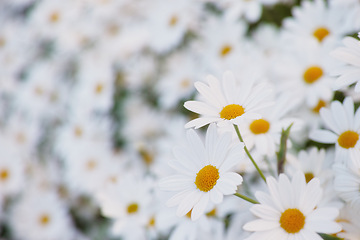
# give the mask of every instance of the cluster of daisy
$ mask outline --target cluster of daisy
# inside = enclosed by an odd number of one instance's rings
[[[37,240],[92,240],[101,239],[148,240],[223,239],[294,239],[301,240],[334,239],[360,240],[360,2],[355,0],[62,0],[0,0],[0,221],[0,239]]]

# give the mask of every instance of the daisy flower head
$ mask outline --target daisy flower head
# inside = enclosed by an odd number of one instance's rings
[[[319,240],[323,239],[316,233],[327,233],[331,234],[341,231],[341,226],[334,221],[339,213],[338,208],[326,207],[319,207],[318,205],[322,198],[322,192],[319,179],[314,178],[307,184],[303,173],[297,172],[290,181],[288,177],[281,173],[277,182],[273,177],[267,177],[267,185],[270,193],[259,191],[254,194],[260,203],[252,206],[250,210],[253,214],[259,218],[244,225],[245,230],[255,232],[246,240],[259,239],[278,239]]]
[[[354,38],[350,37],[345,37],[342,42],[345,46],[337,48],[329,54],[334,57],[345,63],[344,65],[340,67],[335,70],[334,74],[339,76],[333,86],[335,90],[337,90],[350,85],[356,82],[355,89],[356,92],[360,92],[360,41]]]
[[[221,81],[210,74],[206,79],[207,83],[199,82],[195,82],[195,87],[199,93],[202,100],[200,101],[189,101],[185,102],[184,107],[191,111],[201,115],[199,118],[192,120],[185,125],[186,128],[195,127],[195,129],[199,128],[210,123],[216,122],[220,126],[225,126],[230,123],[235,124],[240,124],[243,119],[257,119],[262,116],[257,112],[263,108],[270,106],[272,102],[267,101],[272,91],[268,88],[266,83],[261,83],[257,84],[253,81],[238,81],[232,72],[226,71],[223,76]]]
[[[177,216],[184,216],[191,210],[191,219],[195,220],[202,216],[208,204],[212,203],[217,204],[222,203],[224,195],[234,194],[237,190],[237,186],[241,184],[243,180],[241,176],[237,173],[232,171],[232,168],[239,163],[244,156],[243,143],[232,143],[232,135],[227,133],[219,136],[215,124],[211,124],[206,132],[205,145],[193,128],[187,131],[186,136],[188,144],[184,147],[175,148],[173,152],[176,160],[170,162],[170,166],[180,173],[178,174],[161,179],[159,183],[161,189],[168,191],[174,191],[179,192],[166,202],[169,207],[179,205],[177,211]]]
[[[331,104],[330,109],[326,108],[322,108],[320,111],[320,115],[322,119],[325,124],[330,130],[315,130],[310,133],[309,137],[313,140],[318,142],[330,144],[335,143],[335,159],[342,161],[347,161],[347,159],[360,159],[360,143],[359,139],[360,133],[360,112],[359,108],[354,114],[354,103],[351,97],[346,97],[342,105],[339,101],[333,101]]]

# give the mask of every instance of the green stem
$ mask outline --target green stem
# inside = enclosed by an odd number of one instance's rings
[[[259,204],[259,202],[250,198],[239,193],[235,193],[234,195],[247,201],[254,204]]]
[[[264,175],[260,169],[251,155],[249,151],[246,146],[245,142],[244,142],[239,130],[238,126],[234,124],[233,125],[234,127],[238,137],[241,142],[244,143],[244,149],[247,155],[248,156],[255,167],[256,169],[259,173],[263,180],[266,182],[266,179]]]

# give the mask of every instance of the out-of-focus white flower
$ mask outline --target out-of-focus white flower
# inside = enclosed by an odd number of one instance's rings
[[[360,92],[360,76],[359,78],[360,72],[360,41],[351,37],[346,37],[341,41],[345,47],[340,47],[331,52],[331,55],[345,63],[343,66],[335,70],[334,73],[339,76],[334,84],[335,90],[348,86],[356,82],[355,88],[355,92]]]
[[[74,230],[72,226],[70,218],[67,212],[66,206],[64,205],[53,191],[42,191],[38,189],[33,189],[30,191],[26,191],[24,195],[13,207],[10,218],[10,225],[13,232],[17,239],[25,240],[46,240],[50,239],[59,240],[69,240],[73,239]]]
[[[151,192],[152,186],[151,181],[135,175],[128,174],[120,180],[110,183],[97,192],[97,198],[103,215],[113,220],[112,233],[117,236],[122,236],[127,239],[145,239],[146,233],[145,228],[149,223],[151,216],[152,193]]]
[[[306,41],[306,39],[314,39],[321,43],[325,43],[326,41],[333,40],[337,41],[347,34],[352,32],[356,29],[353,23],[347,21],[348,13],[345,9],[330,5],[326,5],[326,1],[320,0],[311,1],[305,0],[307,1],[302,1],[301,6],[292,8],[293,17],[284,20],[284,32],[287,36],[288,40],[293,41]]]

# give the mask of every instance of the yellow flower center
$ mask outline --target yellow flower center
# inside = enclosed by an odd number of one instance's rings
[[[222,57],[226,57],[232,50],[232,46],[231,46],[227,44],[226,44],[221,48],[220,52],[220,56]]]
[[[7,169],[1,169],[0,172],[0,181],[6,181],[9,177],[9,173]]]
[[[219,178],[219,172],[217,168],[211,165],[208,165],[204,167],[197,173],[195,184],[200,191],[207,192],[211,190],[216,184],[216,183]]]
[[[327,28],[323,27],[321,27],[317,28],[313,33],[313,36],[320,42],[322,42],[324,38],[330,34],[329,30]]]
[[[288,233],[294,234],[295,233],[299,232],[304,227],[305,223],[305,217],[301,211],[295,208],[293,209],[288,209],[283,212],[280,218],[280,226]]]
[[[314,177],[314,174],[312,172],[309,172],[305,173],[305,178],[307,183],[311,181]]]
[[[97,162],[95,160],[91,159],[86,163],[86,169],[90,171],[94,170],[97,166]]]
[[[56,11],[54,12],[49,16],[49,20],[51,23],[55,23],[59,21],[60,17],[60,14]]]
[[[215,207],[214,209],[207,213],[206,212],[206,216],[211,217],[215,217],[217,213],[217,211]]]
[[[317,105],[313,108],[312,109],[313,112],[318,113],[319,113],[321,108],[326,106],[326,102],[322,100],[319,100]]]
[[[220,113],[220,117],[224,119],[230,120],[235,118],[244,114],[245,110],[241,105],[235,104],[231,104],[226,106],[225,106]]]
[[[192,209],[185,215],[185,216],[190,219],[191,219]]]
[[[6,42],[5,38],[4,38],[0,36],[0,48],[4,47],[6,43]]]
[[[177,24],[178,20],[178,17],[174,15],[174,16],[171,17],[169,21],[169,25],[172,27],[173,27]]]
[[[49,224],[50,222],[50,216],[48,214],[45,214],[41,215],[39,219],[39,223],[43,226],[45,226]]]
[[[147,150],[143,148],[140,148],[139,151],[140,155],[142,158],[142,159],[147,166],[151,165],[154,161],[154,157],[153,154],[152,154]]]
[[[321,67],[317,66],[312,66],[307,69],[306,70],[303,75],[303,80],[304,78],[305,83],[310,84],[314,83],[315,82],[323,76],[323,71]]]
[[[359,139],[359,134],[356,132],[349,130],[350,131],[346,131],[341,134],[338,139],[338,142],[340,146],[347,149],[352,148],[354,147]]]
[[[127,210],[128,214],[133,214],[137,212],[139,207],[137,203],[133,202],[135,203],[132,203],[127,206]]]
[[[81,127],[77,126],[74,128],[74,135],[77,137],[81,137],[83,135],[83,131]]]
[[[250,129],[252,133],[257,134],[263,134],[267,132],[268,132],[269,128],[270,128],[270,124],[267,120],[263,119],[257,119],[259,120],[254,120],[250,125]]]
[[[101,94],[103,92],[104,86],[102,83],[98,83],[95,88],[95,93],[97,94]]]
[[[149,221],[148,223],[148,227],[154,227],[156,222],[155,219],[155,218],[156,217],[152,216]]]

